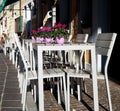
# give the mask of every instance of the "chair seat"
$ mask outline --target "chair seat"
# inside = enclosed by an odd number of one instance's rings
[[[76,73],[76,69],[71,69],[67,68],[69,69],[65,69],[63,70],[67,73],[69,77],[74,77],[78,78],[76,77],[81,78],[81,77],[84,78],[90,78],[90,73],[84,70],[80,70],[77,72]]]
[[[28,71],[28,80],[31,80],[38,79],[37,74],[35,71]]]
[[[61,77],[64,75],[64,71],[62,69],[58,68],[54,68],[50,69],[44,69],[43,71],[44,75],[43,73],[43,78],[48,78]]]
[[[105,79],[105,75],[103,73],[99,72],[97,72],[97,79]],[[92,75],[90,74],[91,79],[92,77]]]
[[[90,78],[91,77],[91,73],[88,71],[83,70],[79,70],[79,72],[76,72],[76,69],[71,69],[67,68],[69,69],[64,69],[65,72],[69,74],[67,75],[71,77],[75,77],[78,78],[76,77],[80,78],[78,77],[86,78]],[[105,79],[105,75],[104,74],[99,72],[98,74],[97,72],[97,79]]]
[[[102,73],[98,72],[97,75],[97,79],[105,79],[105,75]]]

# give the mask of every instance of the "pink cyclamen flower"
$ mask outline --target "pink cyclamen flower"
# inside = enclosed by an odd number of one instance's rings
[[[64,24],[63,23],[62,28],[66,28],[67,26],[68,25]]]

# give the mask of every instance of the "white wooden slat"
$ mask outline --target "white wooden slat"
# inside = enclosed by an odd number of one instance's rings
[[[67,68],[69,69],[65,69],[65,72],[67,72],[69,77],[73,77],[78,78],[76,77],[81,78],[90,78],[90,73],[86,72],[82,70],[78,70],[80,71],[78,72],[77,73],[75,69],[71,69]]]
[[[88,38],[88,34],[77,34],[76,41],[77,43],[81,42],[79,43],[83,43],[87,42]]]
[[[56,72],[52,69],[44,69],[43,76],[43,78],[51,78],[58,77]]]
[[[107,40],[105,41],[109,40],[112,40],[113,39],[112,35],[113,36],[116,34],[114,33],[101,33],[100,35],[99,33],[97,40]]]
[[[64,74],[63,70],[62,70],[59,68],[53,68],[54,71],[58,74]]]
[[[110,46],[111,41],[96,41],[96,46],[99,47],[109,48]]]
[[[109,52],[108,48],[97,47],[96,49],[96,53],[102,55],[107,56],[108,54],[108,50]]]
[[[96,52],[101,55],[106,55],[107,57],[110,53],[111,55],[112,50],[116,37],[116,33],[101,33],[103,34],[99,34],[96,42]]]

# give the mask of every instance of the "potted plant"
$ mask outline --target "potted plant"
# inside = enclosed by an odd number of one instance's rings
[[[67,28],[66,30],[67,25],[65,24],[57,23],[59,24],[55,23],[54,26],[54,36],[56,39],[56,43],[60,44],[64,44],[65,40],[68,36],[69,34]]]
[[[50,43],[54,42],[53,41],[53,34],[52,36],[53,31],[54,31],[52,27],[44,27],[41,29],[42,35],[42,36],[47,44]]]

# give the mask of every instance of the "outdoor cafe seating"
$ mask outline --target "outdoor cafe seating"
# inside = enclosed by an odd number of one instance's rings
[[[88,78],[92,79],[93,91],[93,96],[94,110],[97,111],[99,110],[99,105],[98,98],[99,100],[98,93],[98,79],[105,79],[107,92],[108,98],[109,110],[112,111],[112,106],[109,87],[108,76],[107,72],[110,58],[111,56],[117,34],[115,33],[102,33],[97,35],[97,39],[95,43],[85,43],[80,42],[64,44],[60,45],[61,44],[48,44],[50,45],[42,44],[31,40],[25,41],[29,43],[29,46],[32,45],[32,50],[28,49],[27,49],[29,54],[28,54],[30,57],[30,52],[32,56],[31,60],[28,56],[26,58],[27,52],[24,52],[25,48],[20,43],[18,36],[15,34],[14,36],[15,40],[15,44],[17,47],[24,65],[24,73],[23,78],[20,83],[21,85],[22,100],[23,106],[23,110],[25,110],[26,100],[27,86],[30,80],[37,80],[38,82],[38,87],[37,85],[38,91],[38,105],[39,111],[44,111],[44,80],[46,80],[51,84],[51,88],[55,88],[54,87],[52,87],[54,82],[55,84],[55,80],[57,80],[57,92],[58,104],[61,104],[61,91],[63,91],[65,107],[65,111],[70,111],[70,91],[74,86],[72,83],[72,78],[76,78],[78,87],[77,92],[78,90],[78,100],[82,100],[82,87],[85,87],[85,84],[81,85],[79,80],[83,79],[84,82],[84,78]],[[73,59],[71,55],[71,52],[75,52],[76,60],[77,61],[74,65],[73,67],[49,67],[49,69],[46,65],[46,67],[43,66],[44,62],[43,52],[46,51],[61,51],[59,52],[64,51],[62,50],[67,51],[67,55],[69,62],[73,61]],[[90,71],[86,70],[83,66],[83,56],[82,59],[80,57],[81,54],[76,52],[78,52],[83,51],[83,55],[85,50],[90,50],[91,58],[91,69]],[[96,65],[100,64],[105,67],[102,69],[102,73],[98,70]],[[101,61],[99,64],[97,58],[97,57],[101,55],[101,58],[104,58],[104,65]],[[35,49],[37,51],[37,55],[32,54],[33,53]],[[37,62],[37,69],[35,66],[35,62]],[[30,78],[29,79],[29,74],[31,74]],[[97,76],[97,70],[98,72],[99,72]],[[32,65],[33,66],[35,67],[33,69]],[[31,52],[28,51],[33,51]],[[87,42],[87,38],[86,41]]]

